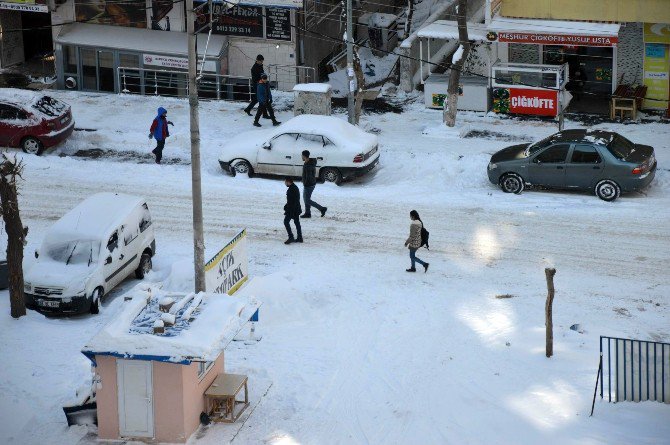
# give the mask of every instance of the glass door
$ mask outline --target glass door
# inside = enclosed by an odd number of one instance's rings
[[[82,69],[81,71],[82,75],[82,90],[90,90],[97,91],[97,73],[96,54],[95,50],[80,48],[80,58]]]
[[[98,91],[115,92],[115,83],[114,60],[113,53],[109,51],[97,51],[98,67]]]

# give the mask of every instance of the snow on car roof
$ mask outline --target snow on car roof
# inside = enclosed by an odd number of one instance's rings
[[[569,141],[570,142],[584,142],[595,143],[601,145],[606,145],[610,143],[616,133],[602,130],[570,129],[555,134],[551,142]]]
[[[124,296],[123,306],[118,315],[98,332],[82,349],[82,353],[93,360],[95,355],[103,355],[186,364],[196,361],[214,361],[233,338],[249,320],[260,305],[254,299],[245,295],[240,291],[234,296],[213,293],[181,294],[167,293],[156,287],[140,284]],[[165,318],[174,318],[176,328],[171,331],[167,329],[164,334],[153,334],[153,327],[157,320],[161,320],[161,316]],[[167,297],[176,300],[168,316],[158,310],[158,304]]]
[[[19,108],[27,110],[32,113],[47,119],[51,119],[62,114],[63,110],[67,107],[66,103],[44,94],[30,91],[10,88],[2,88],[0,91],[0,102],[11,104]]]
[[[144,203],[144,199],[136,196],[106,192],[91,195],[64,215],[48,230],[46,238],[64,240],[68,238],[73,239],[100,239],[109,235],[112,230],[120,226],[133,208]]]
[[[377,144],[377,136],[366,132],[342,119],[331,116],[326,116],[305,114],[305,115],[296,116],[280,126],[274,133],[275,135],[287,133],[302,133],[322,135],[327,137],[336,144],[344,147],[352,143],[367,145],[371,146]]]

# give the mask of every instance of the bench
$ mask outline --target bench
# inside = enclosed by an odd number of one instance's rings
[[[641,108],[644,99],[647,91],[647,86],[634,86],[622,84],[617,87],[612,97],[610,107],[610,118],[614,119],[618,112],[622,120],[625,112],[630,112],[632,120],[635,120],[637,115],[637,110]]]

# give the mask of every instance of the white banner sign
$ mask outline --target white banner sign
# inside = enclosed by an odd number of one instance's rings
[[[152,65],[171,68],[184,69],[188,69],[188,58],[177,57],[157,55],[147,54],[143,54],[143,61],[144,65]]]
[[[48,6],[44,4],[24,4],[20,3],[0,2],[0,9],[1,9],[30,12],[36,12],[49,13]]]
[[[237,291],[248,278],[247,237],[246,239],[246,228],[236,236],[208,262],[205,265],[205,275],[206,291],[213,293],[226,293],[230,295]]]

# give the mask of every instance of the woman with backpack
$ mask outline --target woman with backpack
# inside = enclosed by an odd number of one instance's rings
[[[429,264],[416,257],[416,252],[422,245],[422,234],[423,224],[416,209],[410,212],[411,225],[410,223],[410,234],[404,245],[409,248],[409,254],[411,261],[411,268],[405,270],[408,272],[416,272],[415,263],[417,262],[424,267],[424,272],[427,272]]]

